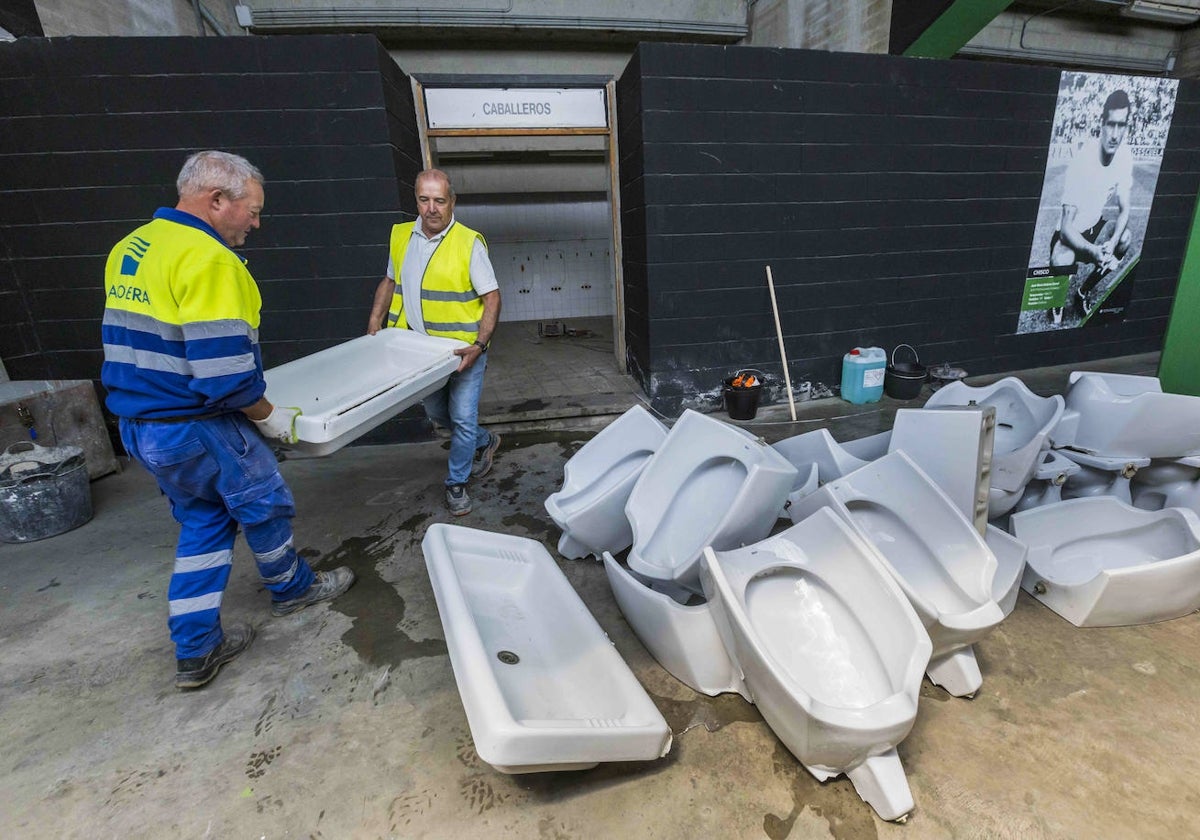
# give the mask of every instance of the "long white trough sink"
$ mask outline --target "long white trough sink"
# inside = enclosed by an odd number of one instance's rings
[[[465,346],[462,342],[393,328],[382,330],[373,336],[365,335],[265,371],[267,398],[277,406],[300,407],[302,414],[295,420],[299,441],[290,448],[303,455],[322,456],[333,453],[442,387],[461,361],[452,350]]]
[[[532,539],[436,523],[427,530],[422,547],[445,635],[450,659],[478,755],[498,771],[508,773],[586,769],[604,761],[656,760],[667,753],[673,737],[667,723],[544,547]]]

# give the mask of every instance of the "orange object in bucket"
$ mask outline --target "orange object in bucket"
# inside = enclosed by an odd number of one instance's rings
[[[756,415],[761,394],[763,379],[760,371],[740,370],[734,376],[723,380],[723,394],[726,410],[730,418],[736,420],[752,420]]]

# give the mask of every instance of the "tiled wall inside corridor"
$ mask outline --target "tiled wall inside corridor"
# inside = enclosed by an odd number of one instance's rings
[[[609,206],[604,196],[569,196],[523,200],[475,200],[466,195],[459,199],[455,218],[480,232],[488,242],[489,253],[500,284],[503,303],[501,321],[554,320],[614,314],[614,295]]]

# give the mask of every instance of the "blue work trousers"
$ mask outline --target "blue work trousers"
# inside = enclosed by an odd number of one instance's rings
[[[490,442],[490,433],[478,426],[478,408],[486,365],[486,351],[465,371],[452,373],[445,386],[425,399],[423,404],[429,418],[438,425],[451,431],[447,486],[467,483],[471,473],[475,452]]]
[[[128,453],[151,473],[170,502],[172,513],[181,526],[169,592],[169,628],[178,659],[202,657],[217,647],[223,639],[219,611],[230,572],[236,533],[241,525],[263,581],[275,601],[290,600],[307,591],[315,579],[312,569],[294,550],[291,520],[295,513],[293,496],[277,467],[275,456],[248,418],[237,412],[210,418],[180,422],[120,421],[121,438]]]

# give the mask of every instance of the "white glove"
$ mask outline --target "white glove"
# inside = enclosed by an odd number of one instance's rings
[[[295,419],[303,412],[297,407],[290,407],[274,406],[270,414],[265,419],[253,421],[260,432],[265,438],[287,444],[297,443],[298,439],[295,429]]]

